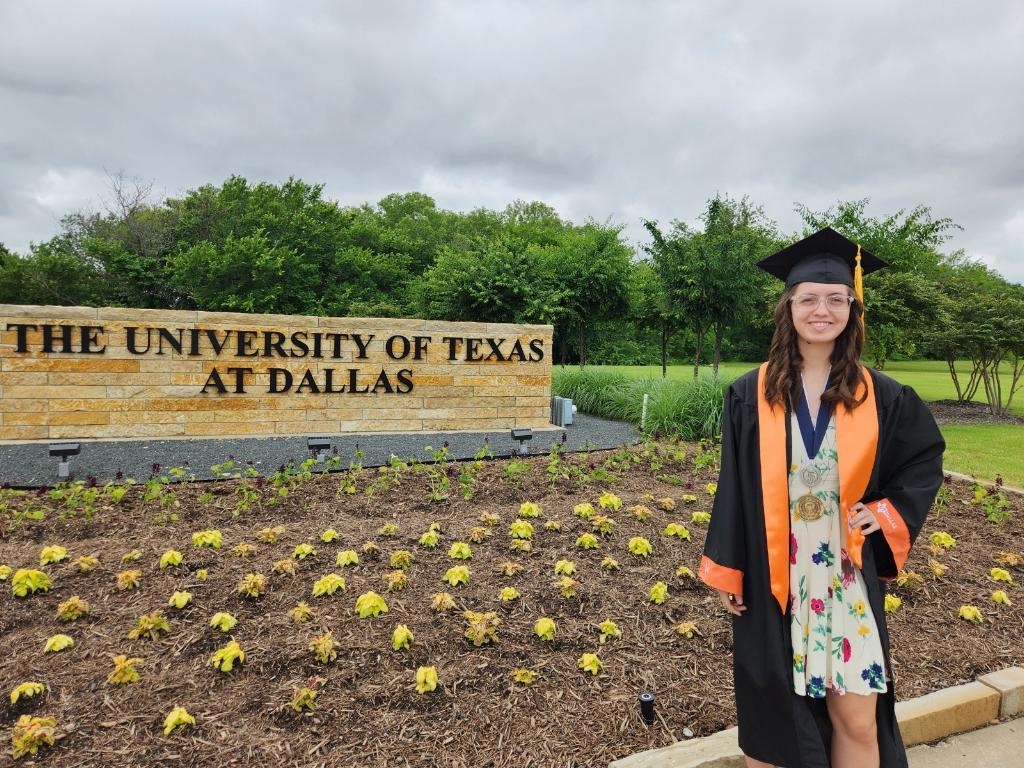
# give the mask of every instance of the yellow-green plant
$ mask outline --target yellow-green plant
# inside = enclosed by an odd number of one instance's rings
[[[942,578],[948,571],[948,566],[944,565],[933,558],[929,559],[929,567],[931,571],[936,578]]]
[[[38,717],[25,714],[20,716],[12,731],[12,758],[16,760],[26,755],[36,756],[40,748],[44,746],[51,746],[55,743],[57,722],[54,717]]]
[[[559,580],[555,582],[555,586],[558,588],[560,593],[563,598],[570,598],[576,596],[576,591],[579,586],[579,582],[567,576],[563,576]]]
[[[627,547],[629,552],[636,557],[647,557],[651,555],[653,550],[649,541],[643,537],[632,537],[629,541]]]
[[[610,517],[603,515],[595,515],[591,520],[593,530],[602,535],[610,535],[614,529],[615,521]]]
[[[385,577],[386,586],[388,591],[393,592],[404,590],[408,583],[408,576],[406,572],[402,570],[394,570]]]
[[[498,570],[507,577],[511,577],[516,575],[522,570],[522,566],[517,563],[509,561],[505,561],[498,566]]]
[[[677,577],[684,580],[693,580],[696,578],[694,572],[688,567],[684,565],[681,565],[677,567],[675,572]]]
[[[119,686],[137,683],[140,679],[140,675],[136,667],[144,663],[143,659],[138,657],[129,657],[125,655],[117,655],[111,658],[114,668],[108,675],[106,679],[107,683],[111,685]]]
[[[506,586],[501,589],[499,595],[499,600],[502,602],[512,602],[520,597],[520,593],[514,587]]]
[[[534,633],[542,640],[550,642],[554,642],[557,626],[556,622],[552,619],[548,617],[542,617],[535,622],[534,629]]]
[[[697,625],[693,622],[681,622],[675,626],[675,632],[681,636],[691,639],[693,638],[694,634],[698,634]]]
[[[183,561],[183,555],[180,551],[174,550],[166,550],[161,556],[159,562],[159,569],[165,569],[171,567],[177,567],[181,565]]]
[[[315,582],[312,591],[312,595],[316,597],[324,595],[334,595],[338,590],[345,591],[346,587],[346,582],[345,578],[336,573],[330,573],[323,576]]]
[[[990,578],[995,581],[1013,584],[1014,582],[1012,577],[1008,570],[1001,568],[995,567],[990,570]]]
[[[68,555],[68,551],[64,546],[58,545],[49,545],[42,548],[39,556],[40,566],[57,563],[67,559]]]
[[[583,653],[578,660],[578,667],[585,672],[589,672],[595,676],[599,673],[603,666],[597,654],[593,653]]]
[[[192,538],[192,542],[194,547],[204,547],[220,549],[222,545],[222,535],[220,531],[215,529],[209,529],[193,533]]]
[[[56,653],[74,646],[75,642],[73,638],[65,634],[55,634],[47,639],[44,645],[44,653]]]
[[[484,512],[479,516],[479,521],[489,526],[495,526],[500,522],[500,518],[497,514],[490,512]]]
[[[300,713],[304,710],[311,712],[316,710],[316,705],[315,700],[318,694],[318,686],[324,682],[323,678],[313,678],[308,686],[299,687],[294,689],[292,698],[287,705],[293,710]]]
[[[418,666],[415,676],[416,686],[417,692],[422,695],[435,690],[439,683],[437,672],[435,666]]]
[[[487,612],[476,612],[467,610],[463,614],[468,626],[463,635],[478,647],[497,640],[496,628],[500,625],[501,621],[493,611]]]
[[[636,505],[631,508],[631,512],[636,519],[642,522],[645,522],[649,520],[652,514],[651,510],[647,507],[643,505]]]
[[[574,506],[573,511],[574,515],[583,519],[589,520],[594,516],[595,512],[594,507],[589,503],[584,502]]]
[[[256,547],[246,542],[241,542],[234,547],[233,547],[231,551],[233,555],[243,559],[254,555],[257,551]]]
[[[671,511],[675,510],[676,506],[676,500],[670,497],[665,497],[658,500],[658,503],[661,509],[665,511]]]
[[[196,569],[194,576],[196,580],[200,582],[204,582],[207,580],[209,572],[207,568]]]
[[[454,598],[450,593],[444,592],[436,593],[432,596],[431,608],[436,612],[442,612],[453,609],[455,606]]]
[[[375,559],[379,556],[380,550],[377,544],[372,541],[367,541],[362,544],[361,550],[364,556],[371,559]]]
[[[332,528],[328,528],[321,533],[320,539],[325,543],[330,543],[338,539],[340,535],[337,530]]]
[[[470,542],[478,544],[482,543],[492,535],[492,534],[489,528],[482,526],[475,526],[470,531],[468,535]]]
[[[438,544],[440,540],[440,534],[436,531],[431,529],[422,534],[419,539],[419,545],[426,548],[435,548]]]
[[[137,561],[141,558],[142,553],[142,549],[134,549],[124,554],[121,558],[121,562],[124,564]]]
[[[534,531],[532,524],[528,520],[518,519],[512,522],[509,529],[509,534],[513,539],[528,540],[532,539]]]
[[[609,491],[606,491],[599,497],[598,506],[602,509],[613,511],[619,511],[622,507],[622,501],[617,495]]]
[[[557,561],[554,567],[554,573],[557,575],[563,575],[570,576],[576,573],[577,569],[575,565],[571,560],[562,559]]]
[[[352,565],[356,565],[360,562],[358,553],[353,549],[339,551],[336,558],[336,565],[340,567],[346,567]]]
[[[236,588],[236,592],[251,598],[258,598],[265,593],[267,585],[267,580],[266,576],[260,573],[246,573],[239,582]]]
[[[1000,551],[993,557],[998,564],[1010,567],[1016,567],[1024,565],[1024,555],[1014,552]]]
[[[575,542],[576,546],[581,549],[587,550],[600,548],[600,542],[594,534],[588,532],[580,535]]]
[[[709,495],[715,495],[717,491],[717,487],[718,487],[717,483],[710,482],[706,485],[705,489]]]
[[[390,555],[390,564],[392,568],[404,570],[409,569],[415,558],[414,554],[407,550],[397,550]]]
[[[22,598],[39,591],[48,591],[52,585],[51,579],[45,572],[34,569],[23,569],[19,568],[11,578],[12,593],[16,597]]]
[[[991,600],[996,603],[1011,606],[1012,602],[1004,590],[995,590],[991,595]]]
[[[11,704],[16,704],[22,698],[31,698],[44,693],[46,688],[45,684],[39,682],[27,681],[18,685],[11,691],[9,696]]]
[[[652,586],[649,592],[649,600],[659,605],[663,604],[669,596],[668,587],[666,583],[659,581]]]
[[[691,524],[709,524],[711,517],[711,513],[704,511],[694,511],[691,516]]]
[[[682,523],[672,522],[665,527],[662,534],[668,537],[676,537],[682,539],[689,540],[691,539],[691,535],[689,531]]]
[[[94,555],[91,554],[79,556],[74,562],[74,564],[80,573],[90,573],[100,566],[100,560]]]
[[[414,639],[414,635],[405,624],[398,624],[394,630],[392,636],[392,646],[395,651],[404,650],[408,650]]]
[[[384,523],[379,530],[379,535],[386,537],[396,537],[399,531],[399,526],[395,523]]]
[[[361,618],[376,617],[383,613],[387,613],[389,609],[387,604],[382,597],[373,591],[369,591],[359,596],[356,601],[355,610]]]
[[[450,558],[464,560],[472,558],[472,552],[468,543],[459,541],[455,541],[452,545],[448,553]]]
[[[529,686],[533,683],[538,675],[537,672],[524,667],[520,667],[512,670],[511,675],[514,681],[521,684]]]
[[[260,530],[257,534],[257,538],[261,541],[268,544],[276,544],[280,537],[284,535],[286,531],[285,527],[278,525],[280,526],[266,527]]]
[[[313,616],[313,611],[308,604],[301,600],[297,605],[288,611],[289,618],[295,623],[302,623],[309,620]]]
[[[605,644],[608,639],[621,637],[621,631],[614,621],[610,620],[604,620],[597,625],[599,632],[600,632],[599,639],[600,644]]]
[[[195,727],[196,723],[195,718],[183,706],[175,706],[165,718],[163,732],[165,737],[169,737],[175,729],[183,728],[190,725]]]
[[[171,630],[169,623],[161,611],[157,610],[150,613],[142,615],[139,619],[137,626],[128,633],[128,637],[134,640],[146,637],[152,640],[158,640],[161,632],[167,633]]]
[[[84,615],[88,614],[90,610],[89,603],[75,594],[66,601],[59,604],[57,608],[57,613],[59,620],[67,622],[74,621]]]
[[[308,557],[316,556],[316,551],[314,547],[308,543],[301,543],[294,548],[293,553],[293,558],[297,560],[302,560]]]
[[[4,564],[0,564],[0,581],[4,581],[8,579],[14,570],[8,565]]]
[[[125,591],[134,589],[139,587],[141,579],[141,570],[137,569],[128,569],[118,573],[116,577],[116,585],[118,590]]]
[[[181,610],[191,602],[193,596],[190,592],[184,591],[175,591],[170,598],[168,602],[168,606]]]
[[[217,612],[210,618],[209,625],[212,628],[219,629],[222,633],[226,633],[236,626],[237,620],[232,614],[225,612]]]
[[[210,664],[214,666],[224,673],[228,673],[232,671],[236,662],[240,664],[244,663],[246,657],[245,653],[236,640],[231,640],[212,654],[210,660]]]
[[[539,504],[527,501],[522,503],[519,509],[518,516],[525,518],[536,518],[540,516],[542,510]]]
[[[694,503],[698,500],[696,495],[692,494],[683,494],[681,498],[684,503]]]
[[[528,552],[532,551],[532,542],[525,539],[512,539],[510,542],[510,550],[518,552]]]
[[[562,524],[557,520],[552,519],[545,521],[544,525],[544,529],[547,531],[558,532],[562,530]]]
[[[618,561],[611,557],[607,556],[601,560],[600,567],[605,570],[617,570],[619,567]]]
[[[956,546],[956,540],[947,532],[941,531],[930,533],[929,540],[933,548],[938,549],[947,549],[947,550]]]
[[[891,594],[886,594],[884,602],[884,609],[885,613],[893,613],[901,607],[902,603],[901,598]]]
[[[982,623],[984,618],[980,610],[976,606],[970,605],[960,605],[958,616],[962,619],[976,623]]]
[[[308,647],[313,654],[322,664],[326,664],[336,659],[337,655],[332,633],[330,631],[311,640]]]
[[[445,574],[444,579],[452,587],[468,584],[470,579],[470,572],[467,566],[461,565],[455,566],[448,569]]]
[[[272,571],[277,574],[295,576],[297,573],[297,567],[294,559],[290,558],[276,560],[272,567]]]

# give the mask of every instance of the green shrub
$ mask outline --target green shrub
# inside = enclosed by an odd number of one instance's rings
[[[635,379],[614,371],[602,370],[555,370],[552,388],[553,395],[571,398],[581,412],[640,425],[644,394],[649,395],[647,415],[644,427],[647,432],[658,435],[677,435],[687,440],[712,439],[719,437],[721,429],[721,415],[726,381],[703,377],[694,381],[654,379]]]

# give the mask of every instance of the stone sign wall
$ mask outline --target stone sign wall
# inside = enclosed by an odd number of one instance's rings
[[[552,326],[464,323],[403,319],[334,318],[112,308],[0,305],[0,442],[78,438],[205,437],[335,434],[348,432],[490,430],[522,426],[537,428],[549,426]]]

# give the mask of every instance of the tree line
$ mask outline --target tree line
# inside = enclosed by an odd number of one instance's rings
[[[618,223],[568,221],[545,203],[516,201],[501,210],[446,211],[424,193],[391,194],[374,204],[343,206],[324,197],[322,186],[293,178],[281,184],[253,183],[235,175],[218,186],[206,185],[156,203],[146,186],[114,177],[106,210],[69,212],[55,236],[18,255],[0,245],[0,303],[118,306],[340,316],[426,317],[431,319],[553,324],[557,364],[650,364],[693,363],[695,375],[704,362],[716,369],[722,359],[763,360],[771,336],[771,311],[781,285],[753,266],[759,259],[822,226],[831,226],[890,263],[890,268],[866,277],[869,361],[880,369],[892,358],[925,357],[946,360],[961,399],[984,393],[994,409],[1005,410],[1024,375],[1024,289],[946,245],[958,225],[923,206],[881,217],[868,215],[866,200],[842,202],[822,212],[798,205],[803,231],[785,234],[750,199],[717,195],[709,200],[696,223],[644,221],[649,241],[633,246]],[[970,372],[955,368],[954,360],[971,360]]]

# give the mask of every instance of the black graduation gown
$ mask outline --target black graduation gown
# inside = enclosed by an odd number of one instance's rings
[[[788,583],[789,499],[777,499],[789,465],[789,417],[779,409],[777,419],[766,419],[766,402],[758,397],[759,370],[754,370],[735,381],[727,392],[724,406],[721,472],[699,576],[711,586],[742,594],[747,611],[734,619],[734,676],[740,747],[749,756],[787,768],[828,768],[831,728],[824,701],[796,695],[793,689]],[[894,578],[922,526],[942,480],[943,440],[930,412],[913,390],[869,368],[871,399],[849,413],[841,405],[837,411],[837,434],[842,495],[844,454],[849,464],[862,463],[860,484],[848,479],[841,506],[861,500],[875,511],[884,529],[864,537],[857,531],[848,537],[860,541],[859,561],[886,660],[887,692],[877,697],[878,736],[881,768],[906,768],[907,760],[895,717],[888,635],[885,622],[883,579]],[[772,421],[774,431],[769,439],[765,422]],[[863,448],[866,452],[855,461],[849,458]],[[766,516],[774,520],[775,531],[766,525]],[[775,513],[765,514],[765,498]],[[873,411],[878,426],[869,422]],[[847,494],[862,488],[856,498]],[[840,423],[839,415],[853,414]]]

